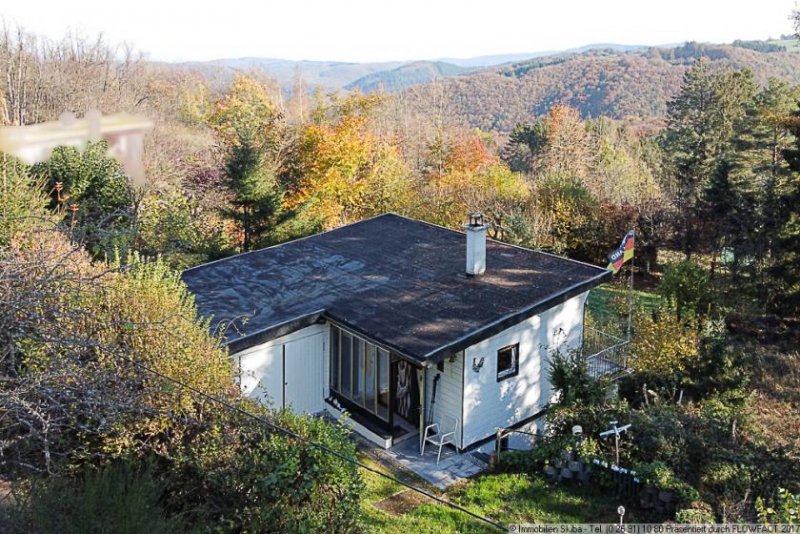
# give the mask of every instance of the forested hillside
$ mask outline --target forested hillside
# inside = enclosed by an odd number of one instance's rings
[[[712,69],[750,69],[759,83],[763,85],[771,76],[795,84],[800,82],[800,53],[785,50],[776,46],[764,52],[738,46],[712,45],[690,43],[676,48],[664,49],[652,48],[627,52],[595,50],[578,54],[543,57],[497,69],[442,80],[450,111],[469,124],[483,130],[510,132],[516,124],[544,114],[556,103],[566,104],[579,110],[584,118],[605,116],[620,119],[651,121],[665,116],[668,102],[679,90],[681,80],[688,67],[700,57],[709,58]]]
[[[294,61],[272,58],[231,58],[200,62],[184,62],[167,65],[183,70],[189,70],[202,73],[210,79],[223,79],[229,81],[238,73],[254,71],[263,71],[265,75],[276,82],[284,91],[291,92],[301,82],[308,91],[318,87],[324,91],[336,91],[370,74],[389,72],[406,64],[401,61],[366,63],[327,61]]]
[[[791,40],[778,41],[737,41],[730,45],[690,43],[675,47],[655,48],[594,45],[573,51],[548,54],[532,54],[531,59],[492,67],[467,67],[444,61],[429,61],[366,63],[299,61],[263,58],[244,58],[182,63],[164,66],[180,71],[201,73],[208,81],[229,83],[237,73],[259,71],[276,82],[286,96],[300,90],[311,93],[318,87],[325,92],[355,89],[365,93],[378,92],[394,93],[432,82],[443,85],[448,112],[452,117],[477,128],[507,134],[519,123],[545,114],[555,103],[576,107],[584,118],[608,117],[655,124],[666,114],[668,100],[677,93],[683,75],[690,64],[701,57],[709,58],[713,69],[750,69],[762,86],[771,77],[794,84],[800,82],[800,52]]]
[[[439,78],[453,76],[474,70],[445,62],[419,61],[406,64],[389,71],[380,71],[363,77],[345,86],[347,90],[356,89],[365,93],[377,91],[395,92],[410,86],[427,83]]]

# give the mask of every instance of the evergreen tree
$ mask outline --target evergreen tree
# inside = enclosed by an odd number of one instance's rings
[[[755,96],[757,87],[749,70],[714,73],[709,70],[708,60],[700,58],[685,74],[680,93],[668,105],[668,123],[662,138],[662,146],[669,165],[673,169],[679,240],[682,249],[687,256],[708,244],[709,238],[703,215],[703,194],[718,171],[721,158],[730,148],[735,125]]]
[[[767,86],[753,99],[743,105],[744,111],[736,121],[730,149],[725,155],[715,175],[704,194],[707,219],[714,221],[714,242],[716,251],[727,250],[733,252],[728,267],[732,275],[731,284],[738,289],[734,293],[738,298],[745,294],[755,298],[762,312],[776,291],[767,273],[773,260],[780,255],[775,239],[779,228],[776,209],[781,186],[791,173],[788,164],[779,155],[788,147],[792,137],[785,125],[785,119],[794,108],[797,92],[781,81],[770,80]]]
[[[539,157],[547,141],[547,126],[543,120],[538,120],[533,123],[521,123],[517,124],[510,136],[509,140],[502,151],[501,157],[513,172],[520,172],[529,173],[533,168],[534,161]]]
[[[136,232],[136,194],[118,161],[108,156],[108,143],[104,140],[94,143],[90,142],[83,150],[64,146],[55,148],[47,161],[31,166],[31,174],[44,180],[46,189],[51,193],[51,208],[65,215],[67,223],[72,227],[73,237],[82,240],[95,257],[103,258],[128,250],[133,243]]]
[[[263,153],[250,140],[242,139],[230,149],[226,159],[225,167],[229,182],[229,186],[234,196],[232,201],[233,209],[224,210],[224,214],[236,222],[242,233],[241,246],[243,250],[251,250],[271,243],[271,232],[279,225],[289,219],[291,214],[282,208],[282,194],[277,185],[275,176],[270,173],[264,161]]]
[[[795,138],[791,148],[784,149],[782,153],[792,172],[776,182],[775,223],[777,230],[775,240],[775,256],[770,273],[777,284],[773,306],[774,310],[785,315],[797,315],[800,311],[800,109],[797,109],[784,123]]]
[[[223,210],[223,215],[233,220],[240,233],[241,249],[245,251],[274,243],[278,240],[276,233],[278,226],[290,218],[292,213],[283,209],[283,192],[278,183],[277,175],[283,163],[290,134],[284,116],[273,104],[269,89],[265,84],[251,77],[240,76],[235,79],[230,89],[216,106],[211,122],[219,137],[225,156],[225,168],[229,189],[232,194],[231,207]]]

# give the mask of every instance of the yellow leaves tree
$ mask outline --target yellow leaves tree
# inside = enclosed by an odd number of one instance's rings
[[[263,149],[272,142],[274,135],[270,128],[279,116],[279,111],[276,105],[273,90],[264,82],[252,76],[242,75],[237,75],[234,79],[230,88],[216,104],[209,119],[209,123],[219,136],[223,147],[229,147],[245,142],[249,142]]]
[[[427,177],[419,216],[446,226],[459,227],[469,212],[481,212],[496,224],[494,232],[501,228],[507,215],[526,203],[530,194],[529,186],[522,176],[511,171],[490,153],[480,136],[474,133],[456,138],[449,143],[437,143],[431,146],[431,153],[444,163],[440,166],[433,166]]]
[[[680,318],[673,310],[665,309],[655,316],[649,312],[639,311],[634,318],[634,336],[632,340],[630,365],[637,371],[665,376],[679,375],[685,371],[688,365],[699,358],[699,336],[697,324],[693,318]]]
[[[324,227],[330,228],[388,210],[401,210],[411,197],[406,168],[393,141],[379,136],[371,125],[372,114],[381,102],[381,97],[352,94],[343,101],[319,107],[315,113],[316,120],[304,128],[300,136],[298,160],[299,175],[288,204],[295,206],[306,202],[310,203],[309,214],[320,219]]]
[[[210,120],[218,135],[225,157],[225,170],[231,195],[232,208],[223,210],[224,214],[236,224],[242,250],[249,250],[273,243],[276,239],[277,228],[290,218],[283,205],[283,191],[279,188],[278,175],[290,150],[292,137],[281,112],[275,105],[268,86],[253,77],[239,76],[234,81],[230,89],[218,103]]]
[[[590,138],[585,125],[581,120],[579,112],[575,109],[565,105],[559,104],[552,107],[545,120],[545,146],[538,162],[534,161],[534,166],[539,172],[560,174],[582,179],[587,173],[591,158]]]

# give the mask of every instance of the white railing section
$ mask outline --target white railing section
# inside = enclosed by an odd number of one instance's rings
[[[594,377],[617,374],[627,370],[627,362],[629,341],[587,326],[584,329],[584,335],[581,353],[588,365],[589,374]]]

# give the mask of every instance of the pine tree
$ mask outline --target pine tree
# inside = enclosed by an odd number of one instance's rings
[[[546,143],[547,135],[547,124],[542,120],[538,120],[533,123],[521,123],[517,124],[510,136],[509,140],[502,151],[501,157],[508,165],[512,171],[528,173],[532,171],[535,161],[539,158]]]
[[[218,135],[225,159],[225,168],[229,188],[232,195],[231,208],[222,210],[223,215],[233,220],[241,234],[241,250],[251,250],[277,241],[275,234],[277,227],[293,216],[291,212],[283,209],[283,192],[277,180],[277,174],[282,166],[288,135],[284,116],[276,107],[266,85],[251,77],[240,76],[235,79],[230,89],[217,104],[210,121]]]
[[[744,114],[746,108],[755,96],[757,87],[750,72],[746,70],[712,73],[709,69],[708,60],[702,57],[685,73],[680,93],[668,103],[668,123],[662,138],[662,147],[675,178],[675,198],[678,211],[678,231],[681,248],[687,256],[709,244],[709,238],[703,215],[703,195],[718,172],[721,159],[730,148],[735,125]]]
[[[775,240],[780,226],[776,210],[780,190],[791,173],[788,163],[779,155],[791,144],[792,137],[785,124],[786,118],[795,106],[797,92],[781,81],[770,80],[767,86],[751,101],[744,103],[744,113],[736,120],[730,149],[725,154],[715,176],[704,193],[707,219],[714,221],[714,238],[717,251],[727,248],[733,252],[733,260],[729,267],[733,276],[732,285],[737,288],[736,295],[749,294],[755,298],[763,311],[776,292],[768,272],[774,259],[780,256]]]
[[[791,148],[784,149],[782,153],[792,172],[776,182],[775,223],[777,230],[775,240],[775,256],[770,273],[777,284],[773,308],[776,312],[786,315],[800,315],[800,107],[784,123],[795,138]]]
[[[226,160],[225,168],[229,181],[229,186],[234,196],[232,202],[234,209],[224,210],[224,214],[236,222],[242,232],[242,250],[248,250],[270,244],[270,233],[279,225],[289,218],[290,214],[282,209],[282,200],[283,196],[277,186],[275,177],[270,173],[265,163],[263,154],[251,141],[242,140],[231,148]]]

